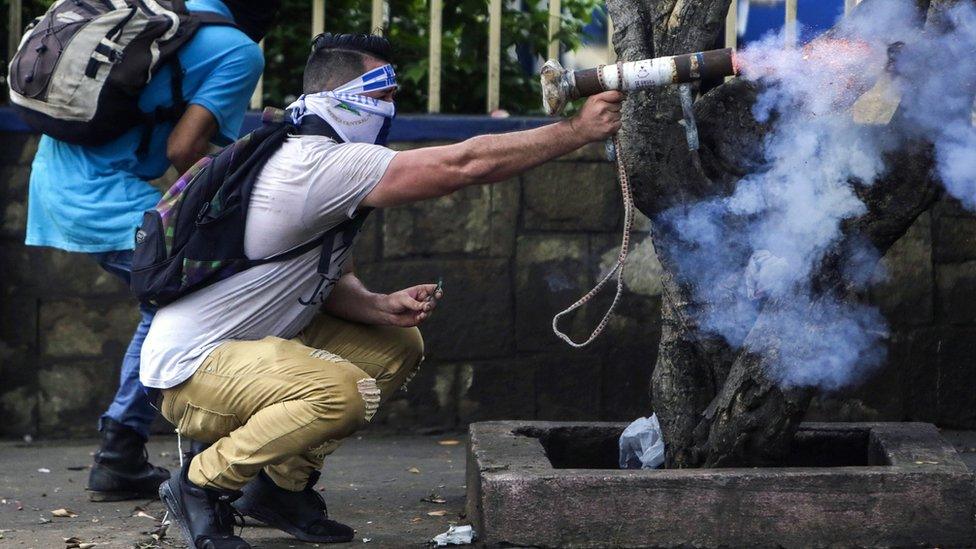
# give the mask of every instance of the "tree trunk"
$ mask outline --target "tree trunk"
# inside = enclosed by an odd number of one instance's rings
[[[637,207],[649,217],[655,246],[666,272],[663,278],[662,337],[652,381],[652,400],[663,429],[670,467],[756,466],[781,461],[814,393],[809,389],[782,389],[766,374],[768,365],[791,341],[780,341],[769,327],[782,303],[767,302],[757,316],[741,319],[749,330],[745,340],[753,353],[734,347],[696,325],[697,313],[709,307],[723,307],[723,303],[697,302],[691,289],[678,279],[674,254],[678,236],[658,215],[671,208],[731,194],[738,180],[759,167],[762,140],[770,128],[754,120],[751,110],[759,92],[752,83],[736,78],[699,97],[694,107],[701,138],[700,163],[695,162],[686,144],[677,89],[665,88],[630,94],[624,104],[620,153],[634,188]],[[930,178],[932,162],[930,146],[916,142],[891,155],[887,177],[867,188],[856,189],[868,211],[844,224],[844,238],[829,251],[813,277],[823,294],[851,302],[863,299],[856,289],[847,286],[838,274],[850,242],[866,238],[882,255],[938,197],[939,189]],[[615,29],[614,45],[621,60],[627,61],[717,48],[730,0],[607,0]],[[807,328],[815,333],[822,328],[812,314]],[[934,1],[932,9],[945,3]]]

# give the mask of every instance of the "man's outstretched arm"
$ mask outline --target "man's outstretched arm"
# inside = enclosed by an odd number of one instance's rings
[[[616,91],[609,91],[590,97],[577,116],[535,129],[496,135],[478,136],[457,144],[423,148],[400,152],[394,157],[381,180],[362,202],[364,207],[389,207],[450,194],[466,186],[501,182],[543,163],[573,151],[591,142],[604,140],[619,131],[622,94]]]

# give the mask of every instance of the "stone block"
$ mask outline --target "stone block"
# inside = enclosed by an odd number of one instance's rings
[[[976,217],[970,216],[935,216],[933,228],[933,246],[934,258],[937,263],[953,263],[976,259]]]
[[[421,327],[426,343],[428,357],[433,360],[450,361],[508,356],[514,352],[512,281],[509,262],[501,259],[464,259],[458,260],[418,260],[378,263],[361,267],[358,274],[373,291],[391,292],[422,283],[432,283],[443,277],[445,295],[434,314]]]
[[[555,359],[551,355],[546,354],[524,359],[527,369],[535,373],[536,405],[536,417],[545,420],[592,420],[600,417],[603,379],[603,358],[595,352],[575,351],[575,354]]]
[[[22,237],[26,231],[26,227],[27,211],[25,202],[10,201],[5,204],[2,209],[2,220],[0,220],[0,234],[17,238]]]
[[[158,178],[150,181],[150,184],[162,193],[164,193],[179,179],[182,174],[174,167],[170,166],[164,174]]]
[[[52,248],[27,246],[19,242],[0,243],[0,270],[4,275],[0,285],[7,295],[38,296],[44,298],[71,296],[95,296],[114,297],[120,300],[130,300],[135,303],[125,284],[117,277],[105,271],[87,254],[67,252]]]
[[[72,359],[104,356],[116,361],[121,357],[139,320],[138,308],[129,300],[122,301],[67,299],[41,303],[39,315],[41,354],[45,362],[55,359]]]
[[[30,166],[4,165],[0,167],[0,236],[12,237],[18,240],[22,239],[26,229],[28,184],[30,170]]]
[[[972,299],[976,294],[976,261],[969,261],[962,263],[935,265],[935,275],[939,321],[955,324],[967,324],[976,323],[976,299]]]
[[[529,230],[562,231],[609,231],[618,227],[622,216],[621,197],[613,167],[608,163],[555,162],[546,164],[523,174],[523,227]]]
[[[38,329],[37,322],[37,307],[35,299],[14,296],[0,299],[0,381],[0,391],[24,387],[36,388],[37,370]]]
[[[553,315],[572,304],[590,288],[588,243],[586,237],[581,235],[531,235],[518,237],[516,256],[515,320],[517,344],[519,351],[562,350],[564,344],[552,333],[551,326]],[[577,334],[584,332],[589,326],[586,314],[577,313],[563,319],[561,328],[568,333]]]
[[[939,349],[938,404],[940,426],[955,428],[970,429],[976,428],[976,369],[973,365],[976,354],[976,328],[951,329],[944,331]]]
[[[99,417],[111,401],[117,388],[119,361],[106,360],[57,362],[51,363],[39,372],[39,387],[40,391],[38,407],[39,431],[46,436],[91,435]]]
[[[405,142],[401,141],[397,141],[389,144],[389,148],[393,150],[399,151],[412,150],[416,149],[454,144],[454,141],[409,141]]]
[[[602,373],[602,399],[600,419],[612,421],[628,421],[641,417],[649,416],[653,412],[650,395],[651,378],[656,362],[661,330],[659,314],[642,322],[621,314],[616,322],[612,322],[602,339],[599,354],[603,358]],[[619,327],[623,322],[628,325],[623,329]],[[657,310],[661,309],[658,301]]]
[[[933,214],[936,218],[943,217],[968,217],[972,216],[972,212],[968,211],[957,199],[946,193],[934,204],[931,210]]]
[[[382,210],[377,210],[368,217],[360,231],[353,249],[354,258],[356,265],[363,265],[380,260],[380,256],[383,220],[385,212]]]
[[[444,254],[466,254],[487,255],[491,247],[492,221],[492,188],[486,185],[479,185],[465,188],[450,195],[409,205],[389,209],[384,212],[383,243],[383,253],[385,258],[395,258]],[[510,181],[500,185],[513,185]]]
[[[38,345],[38,334],[37,315],[38,301],[34,298],[14,294],[5,296],[0,304],[0,341],[10,346],[36,349]]]
[[[118,277],[102,269],[94,259],[86,254],[67,252],[59,249],[30,247],[29,249],[36,274],[41,272],[51,289],[44,291],[43,295],[68,296],[95,296],[116,297],[121,301],[127,302],[134,307],[136,302],[125,283]]]
[[[584,146],[570,153],[559,158],[557,162],[577,161],[596,162],[600,162],[615,165],[608,162],[606,154],[607,150],[604,142],[595,142]]]
[[[0,281],[0,286],[6,299],[12,296],[23,296],[32,295],[44,285],[43,275],[38,270],[32,249],[19,242],[6,242],[0,242]]]
[[[625,289],[629,293],[649,297],[660,296],[663,290],[662,277],[664,273],[663,267],[657,257],[653,241],[649,233],[632,235],[630,242],[630,250],[624,272]],[[592,255],[598,258],[597,268],[593,273],[594,279],[599,281],[617,262],[620,249],[620,235],[593,235],[591,239]]]
[[[903,385],[902,396],[904,400],[904,418],[916,421],[938,421],[940,353],[944,328],[918,328],[906,333],[894,332],[890,342],[888,363],[895,369],[900,371]]]
[[[15,198],[26,200],[31,169],[29,165],[2,165],[0,168],[0,188],[5,190],[5,195],[6,199]]]
[[[931,215],[926,212],[919,217],[902,238],[897,241],[888,251],[876,269],[875,278],[876,282],[871,289],[871,301],[879,306],[891,325],[922,325],[931,323],[933,318],[934,301],[931,227]]]
[[[467,469],[467,515],[486,547],[902,547],[971,546],[973,533],[974,477],[952,447],[942,439],[934,425],[913,423],[804,423],[797,434],[794,457],[803,466],[783,467],[659,470],[618,470],[616,440],[626,423],[485,422],[470,426]]]
[[[918,375],[913,370],[924,357],[917,356],[919,349],[912,349],[910,328],[905,330],[892,332],[887,345],[887,360],[877,369],[854,381],[854,385],[833,392],[820,394],[815,397],[805,417],[805,421],[830,421],[845,422],[900,421],[906,418],[906,376]],[[920,385],[915,389],[922,392],[924,386]]]
[[[0,136],[3,142],[4,146],[0,148],[0,165],[29,165],[32,161],[36,153],[39,140],[39,136],[35,134],[21,133],[2,133]]]
[[[370,424],[395,429],[451,429],[457,426],[457,365],[428,361],[421,365],[420,370],[410,382],[383,404]]]
[[[651,229],[651,220],[642,212],[635,209],[634,214],[634,220],[632,230],[636,233],[650,233]]]
[[[536,373],[526,361],[519,359],[501,359],[491,362],[472,362],[459,364],[458,373],[458,390],[459,422],[465,425],[472,422],[494,419],[530,419],[535,417],[536,408],[535,393]]]
[[[491,206],[489,254],[494,257],[510,258],[515,252],[516,240],[521,192],[521,185],[513,182],[506,182],[490,186],[491,192]]]
[[[36,387],[32,386],[21,386],[0,392],[0,411],[4,420],[0,424],[0,436],[7,437],[21,437],[26,434],[37,435],[37,417],[38,395]]]

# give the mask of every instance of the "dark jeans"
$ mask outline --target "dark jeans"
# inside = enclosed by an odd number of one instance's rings
[[[102,420],[110,418],[137,431],[148,440],[150,426],[154,420],[158,411],[153,405],[151,398],[146,389],[139,380],[139,370],[141,349],[157,309],[140,305],[141,320],[134,333],[122,362],[119,387],[112,403],[108,409],[102,416]],[[90,254],[104,270],[118,277],[128,286],[129,282],[133,252],[129,250]],[[99,426],[100,431],[102,426],[100,421]]]

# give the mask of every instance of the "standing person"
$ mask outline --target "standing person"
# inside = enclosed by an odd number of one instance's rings
[[[134,243],[133,235],[144,211],[153,207],[162,196],[148,181],[160,177],[171,164],[182,173],[206,153],[211,143],[223,146],[237,138],[251,94],[264,68],[263,54],[257,43],[268,31],[280,2],[255,0],[187,0],[186,5],[191,12],[211,12],[234,24],[205,25],[177,52],[186,107],[179,119],[155,124],[147,135],[145,126],[136,127],[108,143],[96,146],[73,145],[45,136],[41,138],[30,176],[26,244],[88,254],[104,269],[128,284]],[[98,428],[102,437],[89,478],[88,488],[92,501],[112,501],[155,496],[160,483],[169,478],[169,471],[149,463],[145,446],[156,412],[139,377],[141,347],[156,310],[141,306],[141,318],[123,359],[118,389],[112,403],[100,418]],[[175,105],[173,64],[161,67],[140,94],[139,109],[146,113],[161,112]]]
[[[196,548],[246,549],[250,546],[233,532],[233,509],[310,542],[341,542],[353,539],[354,529],[329,519],[322,496],[313,488],[325,458],[344,439],[371,420],[379,405],[407,381],[423,359],[423,343],[418,327],[432,312],[443,294],[435,284],[421,284],[388,295],[370,292],[354,273],[349,257],[360,219],[371,209],[401,205],[451,194],[469,185],[498,183],[592,142],[601,142],[619,130],[622,93],[609,91],[589,98],[576,117],[527,131],[476,137],[457,144],[396,152],[383,145],[394,107],[396,86],[390,42],[374,35],[323,35],[316,38],[304,72],[304,95],[289,109],[290,118],[298,127],[256,172],[243,231],[245,256],[253,260],[305,249],[304,253],[254,266],[185,295],[160,309],[143,346],[141,378],[146,386],[162,389],[161,413],[185,436],[212,445],[184,463],[179,475],[160,486],[161,497],[189,543]]]

